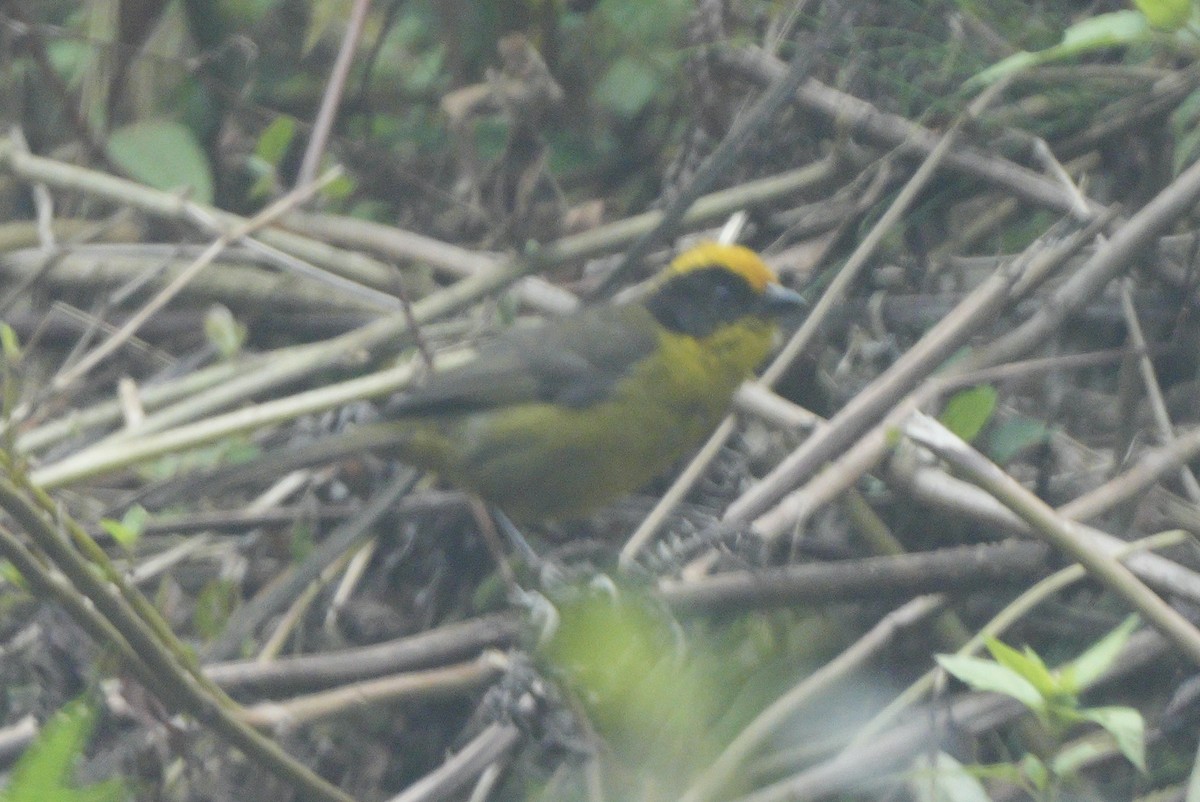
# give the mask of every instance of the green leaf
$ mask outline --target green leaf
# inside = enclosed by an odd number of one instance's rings
[[[114,780],[80,789],[71,788],[70,773],[88,741],[95,722],[95,711],[85,700],[77,699],[67,704],[46,722],[36,740],[25,752],[12,770],[10,784],[0,796],[3,802],[114,802],[125,797],[122,783]]]
[[[210,307],[205,317],[204,328],[207,340],[224,359],[230,359],[238,354],[246,339],[247,331],[245,325],[236,320],[228,308],[218,303]]]
[[[1026,51],[1020,51],[987,68],[968,80],[966,84],[967,88],[978,89],[996,82],[1002,78],[1024,71],[1041,63],[1045,59],[1037,54]]]
[[[261,201],[269,197],[278,185],[276,169],[257,155],[251,154],[245,159],[244,166],[248,175],[257,176],[246,192],[246,197],[253,201]]]
[[[165,119],[150,119],[124,126],[113,131],[108,140],[108,154],[112,161],[134,179],[154,188],[166,191],[188,190],[192,199],[200,203],[211,204],[213,197],[213,182],[208,160],[191,130],[178,122]]]
[[[908,779],[908,786],[915,802],[989,802],[990,797],[979,779],[960,763],[948,754],[940,752],[931,760],[928,755],[920,754],[913,762],[913,772]]]
[[[1151,31],[1146,17],[1138,11],[1124,10],[1090,17],[1069,27],[1064,33],[1061,44],[1036,52],[1022,51],[1004,59],[979,73],[967,81],[966,88],[977,90],[1008,76],[1042,64],[1063,60],[1114,46],[1131,44],[1141,40]]]
[[[1147,20],[1143,15],[1135,11],[1126,10],[1102,14],[1084,19],[1066,29],[1061,45],[1049,50],[1053,51],[1062,50],[1061,55],[1074,55],[1093,51],[1102,48],[1132,43],[1141,39],[1147,33]]]
[[[99,521],[101,528],[106,532],[119,544],[128,550],[137,538],[137,533],[127,528],[120,522],[113,519],[104,518]]]
[[[585,706],[596,729],[614,749],[657,771],[675,770],[712,752],[711,724],[715,700],[721,696],[714,664],[708,661],[702,640],[690,642],[687,659],[681,659],[672,624],[652,603],[640,597],[632,588],[622,588],[617,596],[600,591],[557,603],[558,626],[543,648],[545,656],[561,674],[564,682]]]
[[[22,574],[17,569],[9,560],[2,560],[0,563],[0,579],[13,585],[18,588],[27,589],[27,585]]]
[[[120,522],[110,519],[101,519],[100,526],[120,545],[127,551],[132,551],[144,530],[145,524],[149,517],[148,513],[141,505],[134,504],[126,512]]]
[[[284,115],[280,115],[269,124],[260,135],[254,153],[272,167],[278,168],[294,137],[296,124],[294,118]]]
[[[939,421],[966,442],[972,442],[990,419],[995,410],[998,394],[996,390],[989,385],[981,385],[956,393],[947,403]]]
[[[1064,687],[1072,693],[1077,693],[1087,688],[1112,666],[1120,652],[1139,623],[1139,616],[1131,615],[1117,627],[1073,660],[1059,669],[1060,680]]]
[[[999,423],[989,431],[986,450],[989,457],[998,464],[1003,465],[1007,464],[1019,454],[1032,446],[1045,440],[1048,432],[1048,426],[1042,421],[1022,415],[1017,415],[1012,418]]]
[[[975,690],[995,692],[1009,696],[1019,701],[1032,711],[1041,712],[1044,707],[1044,699],[1032,683],[1013,670],[990,660],[964,655],[937,655],[936,659],[944,669]]]
[[[995,659],[1021,676],[1034,686],[1045,701],[1060,694],[1060,684],[1055,676],[1036,653],[1027,648],[1020,652],[994,638],[985,638],[985,645]]]
[[[1151,26],[1157,29],[1173,32],[1185,26],[1192,13],[1192,0],[1133,0],[1133,4],[1144,15]]]
[[[982,780],[998,780],[1007,784],[1022,786],[1026,785],[1027,781],[1019,764],[1007,763],[979,765],[979,764],[970,765],[969,768],[973,775]]]
[[[20,361],[21,357],[21,350],[18,336],[13,328],[9,325],[5,323],[0,323],[0,345],[4,358],[8,362],[15,363]]]
[[[331,200],[343,200],[349,197],[356,189],[356,184],[353,178],[348,175],[344,174],[335,178],[326,185],[321,192],[321,197]]]
[[[1137,710],[1122,706],[1090,708],[1080,711],[1082,717],[1099,725],[1112,736],[1118,748],[1129,761],[1142,772],[1146,772],[1145,757],[1145,726],[1142,716]]]
[[[132,798],[126,791],[125,785],[118,779],[113,779],[80,789],[73,789],[70,793],[69,802],[117,802]],[[55,802],[68,802],[66,797]]]
[[[1076,777],[1081,769],[1105,751],[1107,744],[1100,743],[1098,740],[1089,738],[1072,744],[1064,748],[1055,755],[1051,761],[1051,768],[1056,777],[1065,778]]]
[[[1050,780],[1050,774],[1044,762],[1033,754],[1026,754],[1021,759],[1018,764],[1022,777],[1033,788],[1040,791],[1047,788]]]
[[[594,99],[601,106],[616,116],[626,119],[633,118],[645,108],[659,91],[661,84],[657,71],[634,57],[626,56],[618,59],[607,71],[594,90]]]

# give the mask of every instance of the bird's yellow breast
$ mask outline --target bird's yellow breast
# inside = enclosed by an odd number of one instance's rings
[[[700,339],[667,331],[658,332],[659,348],[636,363],[603,400],[578,408],[552,403],[526,403],[418,424],[413,441],[399,453],[415,463],[434,469],[451,482],[475,492],[519,521],[548,520],[579,516],[639,488],[689,452],[712,431],[728,409],[732,393],[767,355],[775,328],[767,321],[743,320]]]

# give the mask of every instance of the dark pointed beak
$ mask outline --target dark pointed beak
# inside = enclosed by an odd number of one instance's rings
[[[771,317],[785,317],[797,314],[808,308],[808,304],[800,294],[779,284],[769,284],[764,290],[760,299],[760,307],[765,315]]]

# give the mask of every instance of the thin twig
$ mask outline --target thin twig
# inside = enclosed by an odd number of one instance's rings
[[[901,147],[918,154],[929,154],[941,139],[936,132],[898,115],[884,112],[867,102],[810,78],[796,92],[795,101],[806,109],[822,114],[838,125],[848,126],[892,147]],[[1076,208],[1076,197],[1056,182],[1011,161],[970,146],[958,146],[946,157],[947,166],[979,178],[1028,200],[1060,212],[1073,214]],[[721,64],[737,74],[761,83],[777,80],[786,68],[782,62],[761,50],[726,46],[716,50]],[[1103,210],[1098,204],[1089,201],[1087,219]]]
[[[504,759],[521,741],[521,732],[516,725],[509,723],[492,723],[436,770],[427,775],[400,794],[392,798],[389,802],[436,802],[450,798],[488,767]]]
[[[296,179],[296,187],[302,187],[310,183],[316,175],[317,169],[326,146],[346,84],[355,53],[362,35],[371,0],[354,0],[340,47],[323,94],[321,104]]]
[[[948,511],[1002,532],[1030,535],[1032,531],[1023,520],[985,491],[938,468],[926,467],[913,468],[903,444],[889,464],[889,482],[902,489],[916,500]],[[1139,552],[1132,555],[1124,562],[1142,580],[1161,591],[1200,604],[1200,574],[1172,560],[1152,552]],[[1056,510],[1061,517],[1075,521],[1079,531],[1088,537],[1091,549],[1115,555],[1123,549],[1127,541],[1082,523],[1092,516],[1082,515],[1077,511],[1088,512],[1071,502]]]
[[[895,639],[900,630],[910,627],[937,611],[945,603],[941,596],[921,596],[888,613],[848,648],[776,699],[742,730],[682,796],[679,802],[707,802],[717,796],[753,752],[777,732],[786,721],[818,695],[829,692],[831,685],[861,667]]]
[[[68,370],[55,377],[51,385],[57,390],[65,389],[117,350],[147,320],[161,309],[196,275],[219,256],[227,246],[268,225],[291,208],[309,198],[338,176],[340,171],[332,170],[316,182],[301,186],[263,210],[253,218],[221,235],[187,268],[177,276],[140,310],[129,318],[119,331]]]
[[[260,696],[276,696],[307,691],[384,675],[414,671],[465,659],[488,649],[506,649],[516,644],[521,627],[518,617],[510,613],[498,613],[449,624],[398,639],[329,653],[288,656],[264,664],[254,660],[242,660],[204,665],[204,673],[229,693],[253,693]]]
[[[1160,440],[1165,445],[1176,441],[1176,436],[1152,360],[1146,352],[1147,344],[1132,298],[1131,279],[1127,278],[1120,283],[1120,295],[1121,307],[1131,342],[1141,353],[1137,361],[1143,384]],[[1200,484],[1187,464],[1180,467],[1180,479],[1184,489],[1192,502],[1200,504]]]
[[[691,205],[729,171],[739,154],[757,131],[769,123],[790,99],[851,16],[857,4],[851,0],[841,0],[824,19],[820,28],[806,46],[797,48],[793,61],[773,82],[758,101],[734,126],[699,168],[689,184],[681,190],[664,211],[661,219],[652,230],[643,235],[627,249],[620,263],[604,279],[597,291],[601,295],[608,294],[629,269],[640,262],[655,244],[674,231]]]
[[[935,420],[921,413],[914,413],[903,428],[907,436],[932,451],[961,471],[973,482],[986,490],[1019,515],[1030,525],[1035,533],[1076,560],[1109,589],[1124,599],[1193,662],[1200,664],[1200,631],[1144,584],[1127,568],[1112,556],[1092,548],[1088,540],[1080,535],[1074,523],[1062,517],[1014,479]]]
[[[97,564],[89,562],[76,550],[67,546],[56,529],[23,493],[6,479],[0,479],[0,505],[20,523],[28,535],[45,548],[56,564],[88,599],[100,615],[116,628],[150,675],[150,687],[170,706],[188,713],[304,795],[329,802],[353,802],[351,797],[328,783],[307,767],[290,757],[275,743],[238,721],[232,702],[189,664],[186,651],[170,633],[142,616],[149,604],[132,604],[131,599],[141,599],[140,593],[125,585],[119,594],[113,584],[114,573],[107,561]],[[60,526],[82,532],[75,524],[59,512]],[[95,568],[108,567],[106,579],[102,579]],[[80,624],[86,624],[91,617],[83,617]]]
[[[1088,576],[1082,565],[1075,563],[1040,580],[1010,602],[955,651],[955,655],[971,655],[980,652],[988,638],[997,638],[1041,603]],[[860,729],[848,749],[865,743],[893,721],[902,710],[914,704],[932,690],[941,670],[935,666],[914,682]],[[1114,556],[1125,563],[1133,555],[1176,545],[1187,540],[1188,534],[1178,530],[1155,535],[1125,544],[1125,548]]]
[[[727,508],[725,519],[729,522],[756,520],[755,527],[767,537],[776,537],[799,520],[798,511],[811,511],[812,503],[797,500],[794,488],[815,477],[837,454],[852,455],[859,466],[881,458],[886,448],[886,437],[880,438],[877,424],[897,408],[898,400],[911,393],[971,335],[1010,303],[1013,289],[1019,284],[1036,284],[1036,277],[1052,272],[1089,239],[1103,222],[1095,219],[1092,224],[1058,242],[1034,244],[1022,257],[998,268],[894,363],[774,469]],[[853,448],[868,432],[874,445],[866,454]],[[927,401],[929,389],[916,391],[914,395]],[[857,480],[857,474],[843,473],[849,484]]]
[[[398,499],[410,491],[417,477],[414,471],[399,470],[394,477],[367,502],[356,517],[342,524],[327,536],[307,557],[302,564],[295,565],[278,577],[254,599],[241,605],[227,621],[221,635],[205,646],[202,657],[207,660],[227,658],[238,650],[245,639],[251,636],[260,622],[282,609],[295,598],[331,564],[370,535],[372,525],[395,504]]]
[[[288,729],[357,710],[376,709],[380,705],[389,705],[408,700],[424,701],[466,695],[477,691],[503,674],[503,658],[497,653],[486,653],[472,661],[426,670],[362,681],[320,692],[280,701],[265,702],[245,708],[241,713],[241,721],[260,729]]]

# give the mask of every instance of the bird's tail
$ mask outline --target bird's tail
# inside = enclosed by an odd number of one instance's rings
[[[309,443],[267,451],[246,462],[193,472],[171,478],[152,487],[139,499],[143,506],[158,508],[184,499],[215,495],[243,486],[273,481],[292,471],[367,453],[403,452],[405,444],[413,438],[412,429],[392,422],[383,421],[360,425]]]

